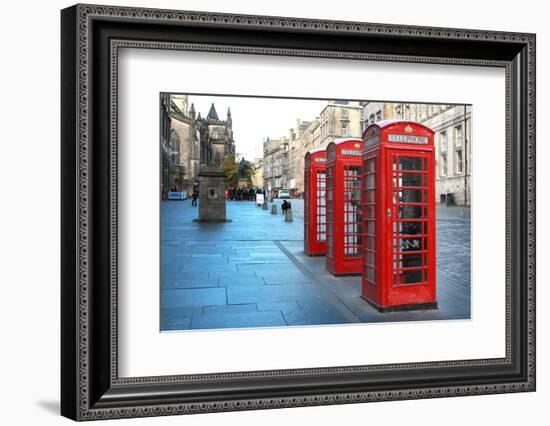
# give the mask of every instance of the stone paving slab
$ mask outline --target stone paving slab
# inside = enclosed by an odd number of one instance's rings
[[[255,277],[259,278],[258,277],[253,269],[249,271],[210,271],[208,276],[223,279],[237,281],[243,278]]]
[[[294,286],[307,285],[312,285],[315,283],[306,277],[302,278],[303,279],[293,281],[277,280],[270,281],[265,283],[270,286],[290,285]]]
[[[165,319],[163,318],[161,322],[161,330],[165,331],[169,331],[186,330],[190,329],[191,321],[191,317],[172,317]]]
[[[354,280],[350,279],[343,282],[333,281],[329,278],[326,283],[326,287],[338,295],[340,298],[347,297],[357,296],[360,292],[361,284],[361,277],[352,277]]]
[[[227,287],[238,286],[264,286],[266,285],[265,281],[261,278],[256,276],[246,276],[238,278],[227,278],[222,276],[219,280],[219,286]]]
[[[297,310],[283,314],[288,325],[315,325],[338,324],[344,324],[349,322],[342,314],[332,306],[324,308],[322,307],[318,307],[314,308]]]
[[[279,264],[287,264],[291,263],[289,259],[285,257],[279,256],[268,256],[262,257],[240,256],[228,256],[228,264],[249,265],[265,265],[269,266]]]
[[[274,257],[285,257],[283,253],[281,253],[278,247],[274,246],[273,248],[269,250],[261,249],[255,250],[250,252],[250,256],[253,258],[260,257],[265,257],[269,258]]]
[[[188,307],[201,307],[209,305],[224,305],[227,301],[226,292],[225,288],[199,288],[195,289],[174,289],[162,290],[162,304],[163,308]]]
[[[254,303],[250,304],[241,304],[225,305],[203,306],[203,315],[214,314],[218,315],[221,314],[238,314],[244,313],[259,312],[258,306]]]
[[[266,282],[280,282],[281,280],[290,281],[303,280],[305,277],[304,273],[298,269],[295,265],[291,265],[290,267],[282,269],[269,267],[256,269],[256,274],[260,276],[266,280]]]
[[[193,273],[192,264],[190,260],[181,257],[168,264],[162,265],[162,269],[161,276],[165,277],[171,274],[180,274],[184,271],[187,273]]]
[[[216,277],[215,273],[209,274],[209,271],[197,270],[191,269],[191,266],[187,266],[186,268],[180,268],[176,271],[172,270],[164,270],[161,275],[162,282],[177,281],[182,279],[191,280],[200,280],[205,279],[211,277]]]
[[[218,278],[204,277],[206,278],[196,278],[192,279],[186,278],[179,278],[167,280],[163,282],[162,288],[165,289],[191,288],[197,288],[218,287]]]
[[[308,310],[329,310],[334,307],[331,302],[325,298],[321,297],[311,297],[307,298],[301,297],[296,300],[296,302],[301,309]]]
[[[273,262],[267,263],[262,262],[256,263],[251,262],[247,263],[240,263],[236,265],[239,271],[252,271],[256,272],[256,274],[260,276],[264,276],[265,270],[280,269],[291,267],[291,262],[287,260],[274,260]]]
[[[198,270],[212,274],[212,273],[227,272],[238,272],[239,270],[236,264],[225,264],[221,263],[219,264],[208,264],[204,263],[206,264],[201,264],[196,266],[197,271]],[[188,271],[187,267],[183,267],[181,271],[184,275]],[[194,270],[195,268],[190,266],[189,270]]]
[[[263,303],[270,302],[293,301],[302,298],[314,297],[320,295],[319,289],[313,285],[287,285],[269,286],[233,286],[227,288],[228,303],[232,304],[247,303]]]
[[[219,253],[192,253],[191,256],[193,258],[209,258],[207,259],[218,258],[222,259],[224,258],[222,253],[221,252]]]
[[[283,316],[280,312],[252,312],[250,313],[242,313],[232,314],[222,313],[218,315],[205,315],[198,317],[193,317],[191,325],[191,329],[207,329],[257,327],[275,327],[286,326],[287,324]]]
[[[162,315],[163,319],[166,319],[182,317],[191,317],[201,315],[203,314],[203,305],[198,307],[191,307],[169,308],[164,308],[162,311]]]
[[[288,313],[298,310],[301,310],[301,308],[296,301],[289,302],[273,302],[257,303],[258,311],[279,311],[285,315]]]

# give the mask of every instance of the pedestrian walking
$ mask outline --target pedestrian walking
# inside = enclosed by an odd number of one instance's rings
[[[192,198],[192,206],[197,206],[198,192],[198,187],[196,186],[193,187]]]

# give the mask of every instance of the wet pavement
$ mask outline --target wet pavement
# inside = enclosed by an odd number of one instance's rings
[[[232,222],[221,224],[200,224],[192,220],[198,217],[198,208],[191,206],[191,201],[163,201],[161,209],[161,331],[197,329],[256,327],[270,327],[393,321],[470,319],[470,211],[460,207],[437,207],[437,310],[380,313],[361,298],[361,280],[360,276],[336,277],[325,271],[325,257],[309,257],[303,253],[303,200],[292,200],[293,222],[285,222],[279,208],[283,200],[275,200],[279,214],[271,215],[271,205],[267,211],[249,201],[227,201],[227,216]]]

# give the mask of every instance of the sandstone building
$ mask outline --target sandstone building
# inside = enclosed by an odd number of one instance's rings
[[[344,137],[362,137],[362,118],[363,108],[359,102],[351,101],[329,101],[316,118],[308,121],[297,119],[295,127],[289,130],[289,135],[278,139],[267,139],[264,143],[264,179],[267,190],[275,192],[283,188],[290,189],[295,196],[300,196],[304,190],[304,157],[309,150],[317,148],[325,148],[328,144],[336,139]]]
[[[231,112],[228,108],[226,120],[221,120],[213,103],[206,117],[202,118],[200,113],[196,113],[194,105],[189,103],[189,95],[182,95],[163,93],[161,97],[161,189],[164,198],[169,190],[191,192],[197,178],[201,165],[215,166],[220,165],[227,153],[235,153],[235,145],[233,133]]]
[[[268,136],[263,142],[263,175],[264,185],[271,194],[275,194],[281,189],[287,187],[287,177],[286,175],[288,168],[287,156],[289,140],[286,136],[278,139],[270,139]]]

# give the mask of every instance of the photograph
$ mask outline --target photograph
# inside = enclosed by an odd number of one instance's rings
[[[471,224],[472,104],[442,104],[371,100],[315,99],[162,92],[159,97],[160,136],[159,140],[160,260],[160,332],[220,329],[310,326],[471,319]]]

